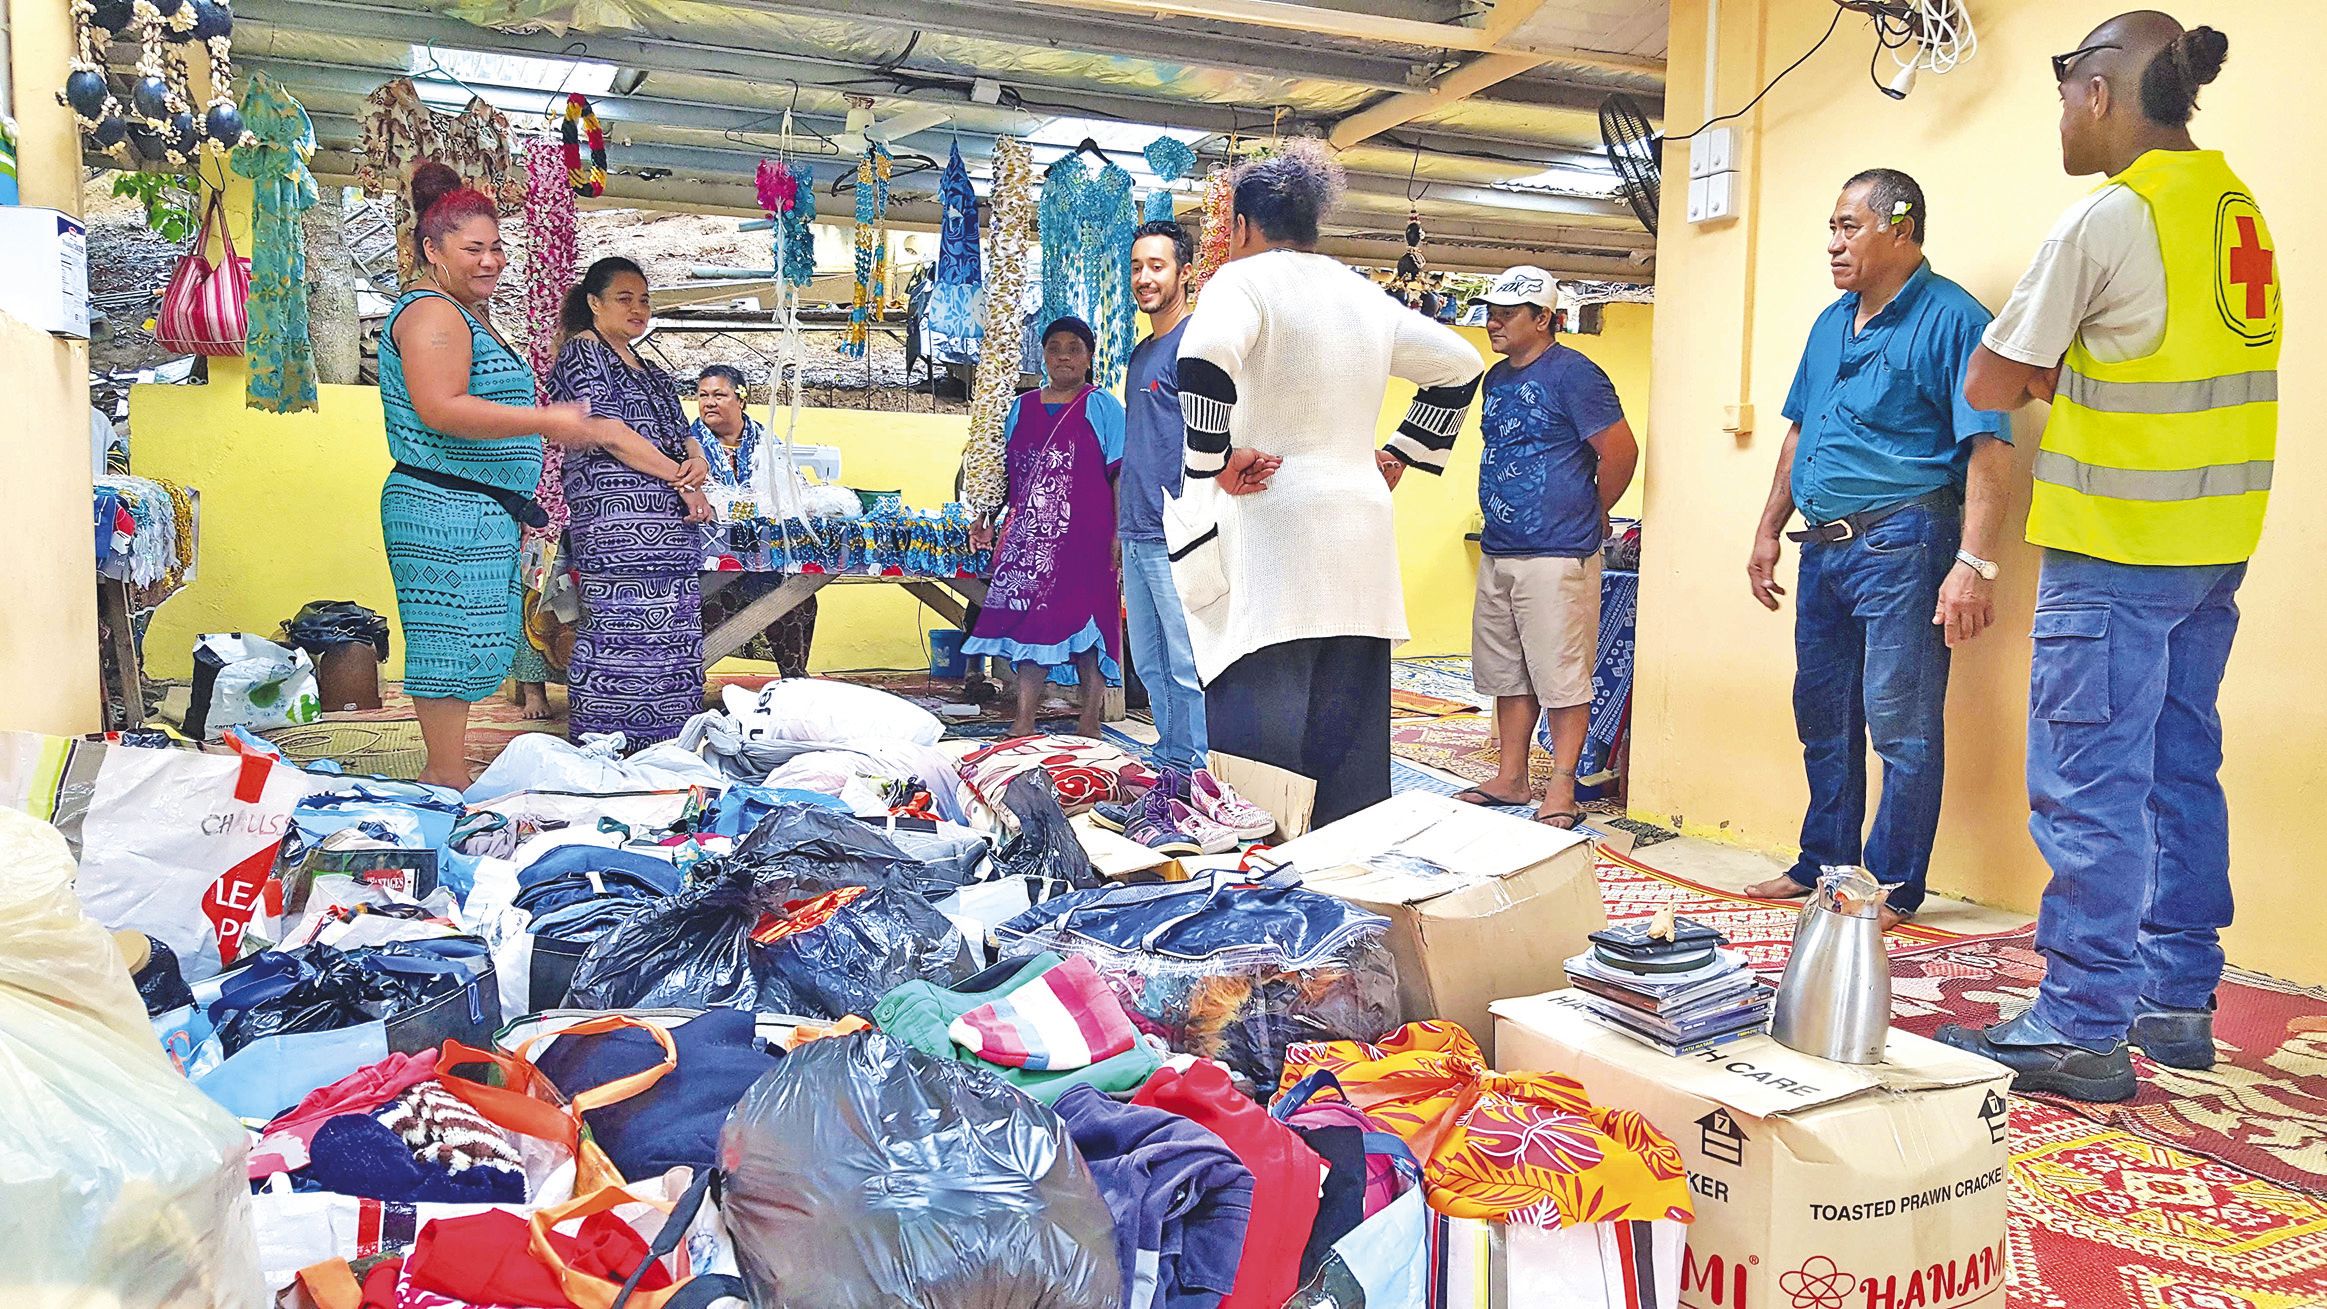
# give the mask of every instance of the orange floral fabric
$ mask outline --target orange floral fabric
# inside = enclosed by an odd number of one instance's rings
[[[1552,1073],[1503,1074],[1488,1068],[1473,1038],[1459,1025],[1437,1021],[1408,1024],[1379,1042],[1296,1043],[1287,1053],[1281,1090],[1320,1067],[1333,1071],[1351,1101],[1407,1143],[1424,1163],[1426,1201],[1448,1216],[1562,1228],[1597,1222],[1668,1219],[1686,1222],[1693,1217],[1682,1158],[1673,1143],[1638,1113],[1596,1107],[1577,1080]]]

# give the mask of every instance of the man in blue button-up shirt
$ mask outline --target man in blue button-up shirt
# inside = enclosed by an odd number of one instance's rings
[[[1919,907],[1942,799],[1944,701],[1950,648],[1977,635],[1991,622],[1995,551],[2011,458],[2004,416],[1971,409],[1962,397],[1965,372],[1991,315],[1969,292],[1933,272],[1923,255],[1927,216],[1922,190],[1908,175],[1888,169],[1865,172],[1847,182],[1829,224],[1833,284],[1844,293],[1814,323],[1784,410],[1790,424],[1747,570],[1755,599],[1774,612],[1785,590],[1774,581],[1784,526],[1798,509],[1805,522],[1797,601],[1795,711],[1811,791],[1798,860],[1786,875],[1748,888],[1748,894],[1775,898],[1807,895],[1822,867],[1861,864],[1891,887],[1886,929]],[[1864,821],[1868,737],[1884,763],[1880,802],[1870,834]]]

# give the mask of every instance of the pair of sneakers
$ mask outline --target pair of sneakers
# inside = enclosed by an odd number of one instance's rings
[[[1138,798],[1119,803],[1101,805],[1094,811],[1094,821],[1160,853],[1177,856],[1224,854],[1274,833],[1275,820],[1202,768],[1191,772],[1168,767],[1159,769],[1157,784]]]

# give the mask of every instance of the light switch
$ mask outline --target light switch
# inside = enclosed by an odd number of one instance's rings
[[[1734,168],[1734,128],[1718,126],[1705,129],[1690,139],[1690,176],[1694,178],[1714,175]]]
[[[1701,180],[1705,190],[1701,217],[1695,221],[1712,222],[1732,218],[1736,212],[1737,174],[1733,172],[1720,172]],[[1692,208],[1694,205],[1696,183],[1692,183]]]

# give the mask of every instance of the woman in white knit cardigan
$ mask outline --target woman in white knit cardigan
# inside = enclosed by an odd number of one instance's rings
[[[1298,146],[1238,170],[1229,261],[1207,283],[1180,345],[1179,377],[1187,446],[1186,489],[1166,513],[1175,578],[1187,611],[1213,748],[1300,772],[1318,782],[1313,822],[1330,822],[1389,796],[1390,651],[1407,637],[1390,493],[1408,467],[1441,474],[1482,369],[1482,357],[1461,336],[1398,303],[1356,271],[1315,252],[1321,219],[1340,187],[1340,170],[1320,150]],[[1393,375],[1422,388],[1396,432],[1377,450],[1376,424]]]

